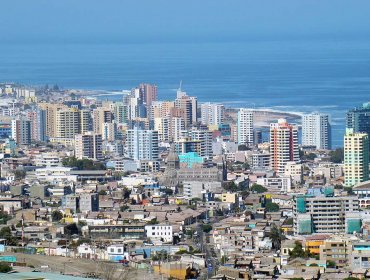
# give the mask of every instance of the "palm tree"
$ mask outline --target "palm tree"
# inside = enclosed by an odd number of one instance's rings
[[[282,232],[281,228],[279,228],[274,224],[272,224],[271,227],[270,234],[270,238],[272,241],[272,245],[274,249],[279,250],[280,250],[281,246],[281,241],[285,239],[285,237]]]

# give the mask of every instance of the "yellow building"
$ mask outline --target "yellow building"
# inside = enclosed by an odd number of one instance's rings
[[[221,196],[222,202],[230,203],[234,203],[234,204],[238,202],[238,195],[235,193],[222,193],[222,198]]]
[[[188,279],[191,274],[191,267],[187,264],[177,262],[174,262],[170,263],[163,263],[159,265],[154,265],[153,268],[154,272],[158,274],[166,277],[170,277],[181,280],[184,279]]]
[[[330,236],[328,235],[311,235],[313,236],[308,236],[305,241],[305,249],[309,251],[310,253],[315,254],[320,254],[320,246],[323,245],[324,245],[325,240]]]

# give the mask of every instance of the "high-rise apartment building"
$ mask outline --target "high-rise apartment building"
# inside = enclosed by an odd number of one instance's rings
[[[224,117],[224,109],[225,111],[224,105],[220,104],[216,104],[208,102],[201,105],[201,120],[202,124],[209,125],[220,125],[223,123]]]
[[[21,119],[15,119],[17,120],[12,120],[11,126],[12,136],[15,142],[19,145],[27,145],[31,144],[31,123],[29,120]]]
[[[354,133],[360,132],[370,134],[370,102],[368,103],[364,103],[361,107],[355,108],[347,112],[346,119],[346,128],[354,129],[353,130]]]
[[[87,131],[92,131],[92,125],[91,112],[88,110],[80,110],[80,125],[79,123],[80,128],[79,133],[83,134],[84,133],[89,132]]]
[[[320,190],[320,194],[316,191],[312,194],[296,196],[293,200],[293,217],[294,233],[297,235],[305,235],[315,233],[325,233],[329,234],[346,233],[352,233],[351,224],[355,221],[360,221],[359,212],[359,202],[357,196],[333,196],[333,192],[328,189]]]
[[[72,108],[66,108],[56,112],[56,120],[55,118],[56,126],[56,137],[59,138],[72,138],[81,131],[80,126],[80,121],[81,117],[80,112],[78,109]]]
[[[200,143],[200,151],[198,151],[198,154],[202,157],[210,159],[212,159],[213,154],[212,147],[212,132],[208,130],[194,129],[193,129],[189,131],[189,138],[193,141],[199,141]]]
[[[185,129],[185,121],[183,118],[179,117],[172,117],[171,120],[171,127],[170,129],[171,133],[170,137],[172,141],[177,141],[181,139],[182,137],[182,131],[186,130]]]
[[[113,120],[113,114],[111,110],[107,108],[103,107],[99,107],[99,108],[93,110],[93,129],[94,133],[99,134],[101,134],[103,128],[103,124],[106,123],[111,123]]]
[[[126,135],[126,142],[128,157],[137,160],[157,160],[159,155],[158,152],[158,132],[153,130],[144,130],[136,128],[127,130]]]
[[[149,117],[152,121],[155,118],[165,118],[175,116],[175,114],[173,113],[175,106],[175,102],[173,101],[155,101],[153,102],[152,102],[149,115]]]
[[[33,111],[28,111],[26,114],[26,119],[30,121],[31,129],[31,140],[37,141],[38,139],[38,135],[39,127],[38,129],[37,111],[35,110],[31,110]]]
[[[102,133],[102,139],[106,141],[114,141],[116,140],[117,132],[117,125],[114,120],[113,122],[105,123],[103,123],[102,130],[101,135]]]
[[[298,129],[297,125],[290,124],[284,119],[279,119],[278,123],[274,123],[270,124],[270,160],[271,168],[276,172],[280,174],[284,174],[286,164],[291,161],[296,162],[300,161],[299,153],[298,140]]]
[[[46,134],[49,138],[56,137],[57,131],[56,123],[56,119],[57,111],[67,108],[67,106],[59,103],[39,103],[38,105],[39,109],[44,110],[46,113]]]
[[[352,186],[358,183],[369,180],[369,139],[367,133],[356,133],[351,129],[347,129],[346,134],[344,138],[344,163],[345,185],[348,186]]]
[[[346,117],[346,128],[353,129],[354,134],[355,133],[366,133],[370,136],[370,102],[362,104],[362,107],[358,107],[351,110],[347,112]]]
[[[171,123],[170,118],[155,118],[154,121],[154,130],[158,132],[159,140],[161,142],[169,142],[170,140],[170,134],[171,130],[170,129],[170,125]]]
[[[187,94],[179,89],[177,92],[177,97],[175,101],[175,108],[179,109],[180,110],[178,116],[180,116],[184,118],[185,122],[185,126],[188,127],[192,124],[197,122],[197,98],[188,96]]]
[[[313,113],[311,114],[307,114],[303,116],[302,123],[302,146],[316,146],[317,149],[331,149],[331,126],[329,120],[329,116],[326,114]]]
[[[79,159],[85,159],[100,160],[103,158],[102,153],[102,138],[101,134],[96,134],[91,132],[87,132],[87,133],[75,135],[75,157]]]
[[[142,100],[147,109],[149,109],[151,106],[153,101],[157,101],[157,87],[156,85],[146,84],[141,84],[139,85],[140,97]]]
[[[39,141],[46,142],[48,138],[47,135],[47,111],[39,108],[38,107],[36,111],[37,117],[37,130],[38,128],[37,136],[36,140]]]
[[[254,120],[253,115],[254,117],[253,111],[243,108],[239,110],[238,115],[237,132],[238,140],[238,144],[253,145],[254,141],[254,132],[253,134],[254,128]]]
[[[91,130],[91,116],[89,110],[79,110],[77,106],[73,106],[69,107],[63,104],[39,103],[37,111],[37,123],[43,126],[36,128],[41,131],[40,137],[40,141],[46,141],[44,135],[49,138],[57,137],[58,138],[73,138],[76,134],[85,132]]]
[[[114,108],[113,112],[115,121],[119,124],[126,124],[128,119],[128,110],[127,105],[122,102],[117,102],[114,104]]]
[[[129,95],[124,98],[124,102],[127,106],[128,110],[128,118],[129,120],[133,120],[137,118],[146,118],[147,116],[147,109],[143,101],[141,93],[139,88],[134,88]]]

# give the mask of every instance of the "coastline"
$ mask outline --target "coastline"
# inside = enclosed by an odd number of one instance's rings
[[[262,108],[258,109],[251,109],[254,113],[254,123],[255,127],[260,128],[268,128],[270,125],[270,123],[277,122],[277,120],[282,118],[286,119],[289,123],[295,123],[299,125],[301,124],[301,119],[302,115],[300,113],[292,112],[287,112],[271,109],[267,109]],[[238,121],[237,120],[237,115],[238,109],[234,108],[226,108],[226,116],[232,120],[234,122]]]
[[[287,112],[276,109],[270,108],[258,108],[250,109],[254,111],[254,121],[255,127],[260,128],[265,128],[270,126],[270,123],[275,122],[281,118],[287,119],[287,122],[301,124],[301,113],[295,112]],[[117,96],[124,95],[130,92],[129,90],[97,90],[75,89],[70,89],[66,91],[70,94],[72,93],[81,96],[85,96],[89,98],[100,98],[105,97],[109,100],[111,96]],[[224,106],[226,107],[226,118],[235,123],[237,122],[237,116],[238,108],[228,107]]]

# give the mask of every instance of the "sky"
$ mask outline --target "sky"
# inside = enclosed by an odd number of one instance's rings
[[[15,0],[7,1],[3,0],[0,4],[0,31],[3,42],[24,41],[99,41],[149,41],[228,40],[244,40],[248,38],[272,38],[308,36],[364,36],[370,34],[370,18],[368,14],[370,7],[370,1],[366,0],[222,0],[31,0]]]

